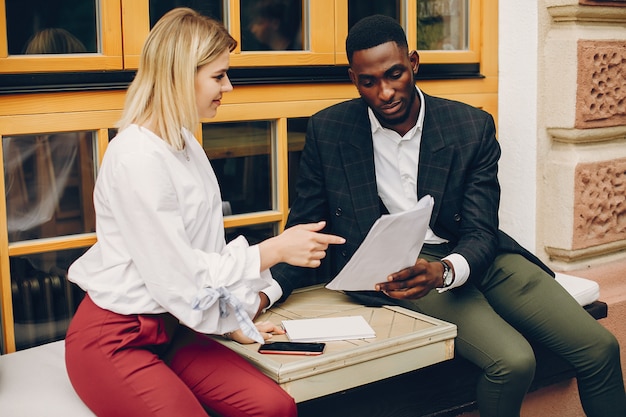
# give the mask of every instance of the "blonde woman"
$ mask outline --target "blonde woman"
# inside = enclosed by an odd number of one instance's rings
[[[118,135],[111,142],[105,154],[94,191],[98,242],[70,267],[68,277],[87,292],[71,324],[66,337],[66,363],[71,382],[80,397],[97,416],[176,416],[195,417],[214,412],[221,416],[296,416],[295,402],[280,387],[239,356],[205,335],[225,334],[242,343],[262,342],[282,330],[270,322],[252,323],[259,310],[261,291],[275,284],[267,268],[281,262],[307,267],[317,267],[329,244],[343,244],[341,237],[319,233],[324,223],[307,224],[252,246],[242,237],[225,244],[220,193],[216,177],[200,144],[192,135],[201,118],[214,118],[223,94],[233,89],[228,77],[229,54],[237,44],[220,23],[186,8],[169,11],[152,29],[144,46],[137,75],[129,88]]]

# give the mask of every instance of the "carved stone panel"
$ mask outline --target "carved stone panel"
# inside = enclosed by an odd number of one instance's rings
[[[574,224],[573,249],[580,249],[626,239],[626,157],[609,161],[585,163],[577,165],[575,173],[574,208]]]
[[[604,41],[578,40],[578,65],[575,128],[586,128],[616,126],[626,124],[626,40]]]

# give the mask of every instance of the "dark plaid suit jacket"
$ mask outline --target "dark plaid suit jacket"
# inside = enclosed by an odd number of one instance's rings
[[[482,274],[500,252],[520,253],[552,274],[547,266],[498,229],[498,213],[500,189],[497,177],[497,166],[500,155],[500,148],[496,138],[493,118],[486,112],[466,104],[425,95],[425,116],[418,166],[418,198],[431,194],[435,201],[430,226],[435,234],[450,241],[456,253],[463,255],[470,264],[471,277]],[[358,98],[326,108],[310,118],[296,187],[297,195],[289,215],[287,227],[297,224],[327,220],[326,231],[347,238],[344,245],[330,247],[322,266],[315,270],[280,264],[272,268],[272,273],[283,289],[283,300],[295,288],[332,279],[343,267],[362,242],[372,225],[382,215],[376,185],[371,129],[365,102]]]

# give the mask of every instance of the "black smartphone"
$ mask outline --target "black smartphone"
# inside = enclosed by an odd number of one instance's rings
[[[272,342],[261,345],[258,350],[259,353],[270,354],[280,354],[303,355],[318,355],[322,354],[325,348],[325,343],[294,342],[278,341],[280,342]]]

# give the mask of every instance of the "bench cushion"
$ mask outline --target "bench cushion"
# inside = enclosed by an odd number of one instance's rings
[[[591,280],[557,272],[555,278],[577,301],[582,306],[590,305],[599,299],[600,291],[599,284],[596,282]]]
[[[21,417],[33,417],[37,416],[56,417],[92,417],[96,416],[84,404],[77,395],[71,385],[65,369],[64,354],[64,341],[63,340],[0,356],[0,408],[2,416]]]

